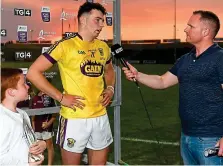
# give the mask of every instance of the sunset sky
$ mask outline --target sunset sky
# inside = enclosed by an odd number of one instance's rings
[[[46,32],[54,32],[57,34],[50,36],[46,36],[46,40],[58,40],[61,36],[61,26],[60,15],[61,17],[62,7],[66,13],[76,15],[79,7],[85,0],[75,1],[77,0],[2,0],[1,3],[3,9],[1,11],[1,29],[7,29],[7,37],[2,37],[2,41],[16,40],[17,36],[17,25],[28,25],[28,31],[33,30],[32,35],[32,40],[37,40],[40,30],[44,30]],[[174,38],[174,0],[121,0],[121,27],[122,39],[127,40],[156,39]],[[223,0],[176,0],[176,16],[177,38],[179,38],[183,41],[185,41],[185,34],[183,32],[189,18],[194,10],[210,10],[217,14],[220,19],[222,26],[217,37],[223,37]],[[51,21],[48,23],[41,21],[41,7],[44,6],[50,7],[51,17]],[[64,32],[77,30],[77,24],[74,18],[72,17],[64,22]],[[28,17],[14,16],[14,8],[23,8],[32,10],[32,17]],[[105,27],[101,33],[100,38],[109,39],[113,36],[112,27]],[[111,0],[94,0],[97,2],[107,1],[106,8],[108,12],[112,12],[112,5]],[[31,40],[31,31],[27,39]]]

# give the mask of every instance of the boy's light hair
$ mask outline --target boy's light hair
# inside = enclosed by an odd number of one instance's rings
[[[5,93],[7,89],[12,88],[16,89],[17,87],[18,82],[20,78],[20,75],[24,73],[23,72],[21,69],[7,68],[2,68],[1,71],[1,103],[5,98]]]

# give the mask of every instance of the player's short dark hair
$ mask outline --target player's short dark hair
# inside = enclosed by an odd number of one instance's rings
[[[78,21],[82,15],[82,14],[91,12],[93,10],[97,10],[102,12],[104,16],[106,14],[106,10],[100,3],[96,3],[86,2],[82,5],[81,5],[78,11],[78,16],[77,14]]]
[[[215,26],[212,26],[214,31],[214,37],[216,36],[220,28],[220,21],[217,15],[214,13],[210,11],[198,10],[193,12],[194,15],[199,14],[201,16],[200,20],[202,21],[206,21],[213,25]]]
[[[20,78],[20,75],[24,73],[23,72],[21,69],[9,68],[2,68],[1,71],[1,100],[2,102],[5,97],[5,93],[7,89],[12,88],[17,88],[17,85]]]

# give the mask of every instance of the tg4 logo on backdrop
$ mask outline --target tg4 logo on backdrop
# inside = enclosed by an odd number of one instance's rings
[[[14,15],[21,16],[32,16],[32,11],[29,9],[22,9],[14,8]]]
[[[2,37],[6,37],[7,35],[7,30],[5,29],[1,29],[1,35]]]
[[[15,60],[20,61],[28,61],[32,60],[32,52],[28,51],[16,51],[15,54]]]

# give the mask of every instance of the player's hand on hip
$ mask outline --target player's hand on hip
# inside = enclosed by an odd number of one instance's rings
[[[215,146],[215,147],[219,147],[218,157],[219,156],[223,156],[223,136],[217,143]]]
[[[101,101],[101,103],[104,107],[108,106],[111,102],[112,97],[113,99],[114,91],[109,88],[106,88],[101,95],[103,97]]]
[[[63,98],[61,102],[62,105],[65,106],[66,106],[75,110],[76,110],[76,106],[77,107],[81,109],[83,109],[85,106],[85,104],[79,100],[85,100],[85,98],[81,96],[74,95],[64,94]]]
[[[35,155],[37,155],[43,153],[43,152],[46,148],[46,142],[41,140],[38,140],[38,141],[31,145],[29,151],[31,153]]]
[[[41,155],[40,161],[34,162],[29,162],[29,166],[32,166],[41,165],[44,160],[44,156],[42,155]]]
[[[125,75],[128,80],[133,81],[134,81],[134,77],[136,80],[136,78],[138,74],[138,73],[137,69],[132,66],[132,65],[127,62],[126,62],[130,69],[130,71],[127,67],[123,67],[122,70],[123,70]]]

